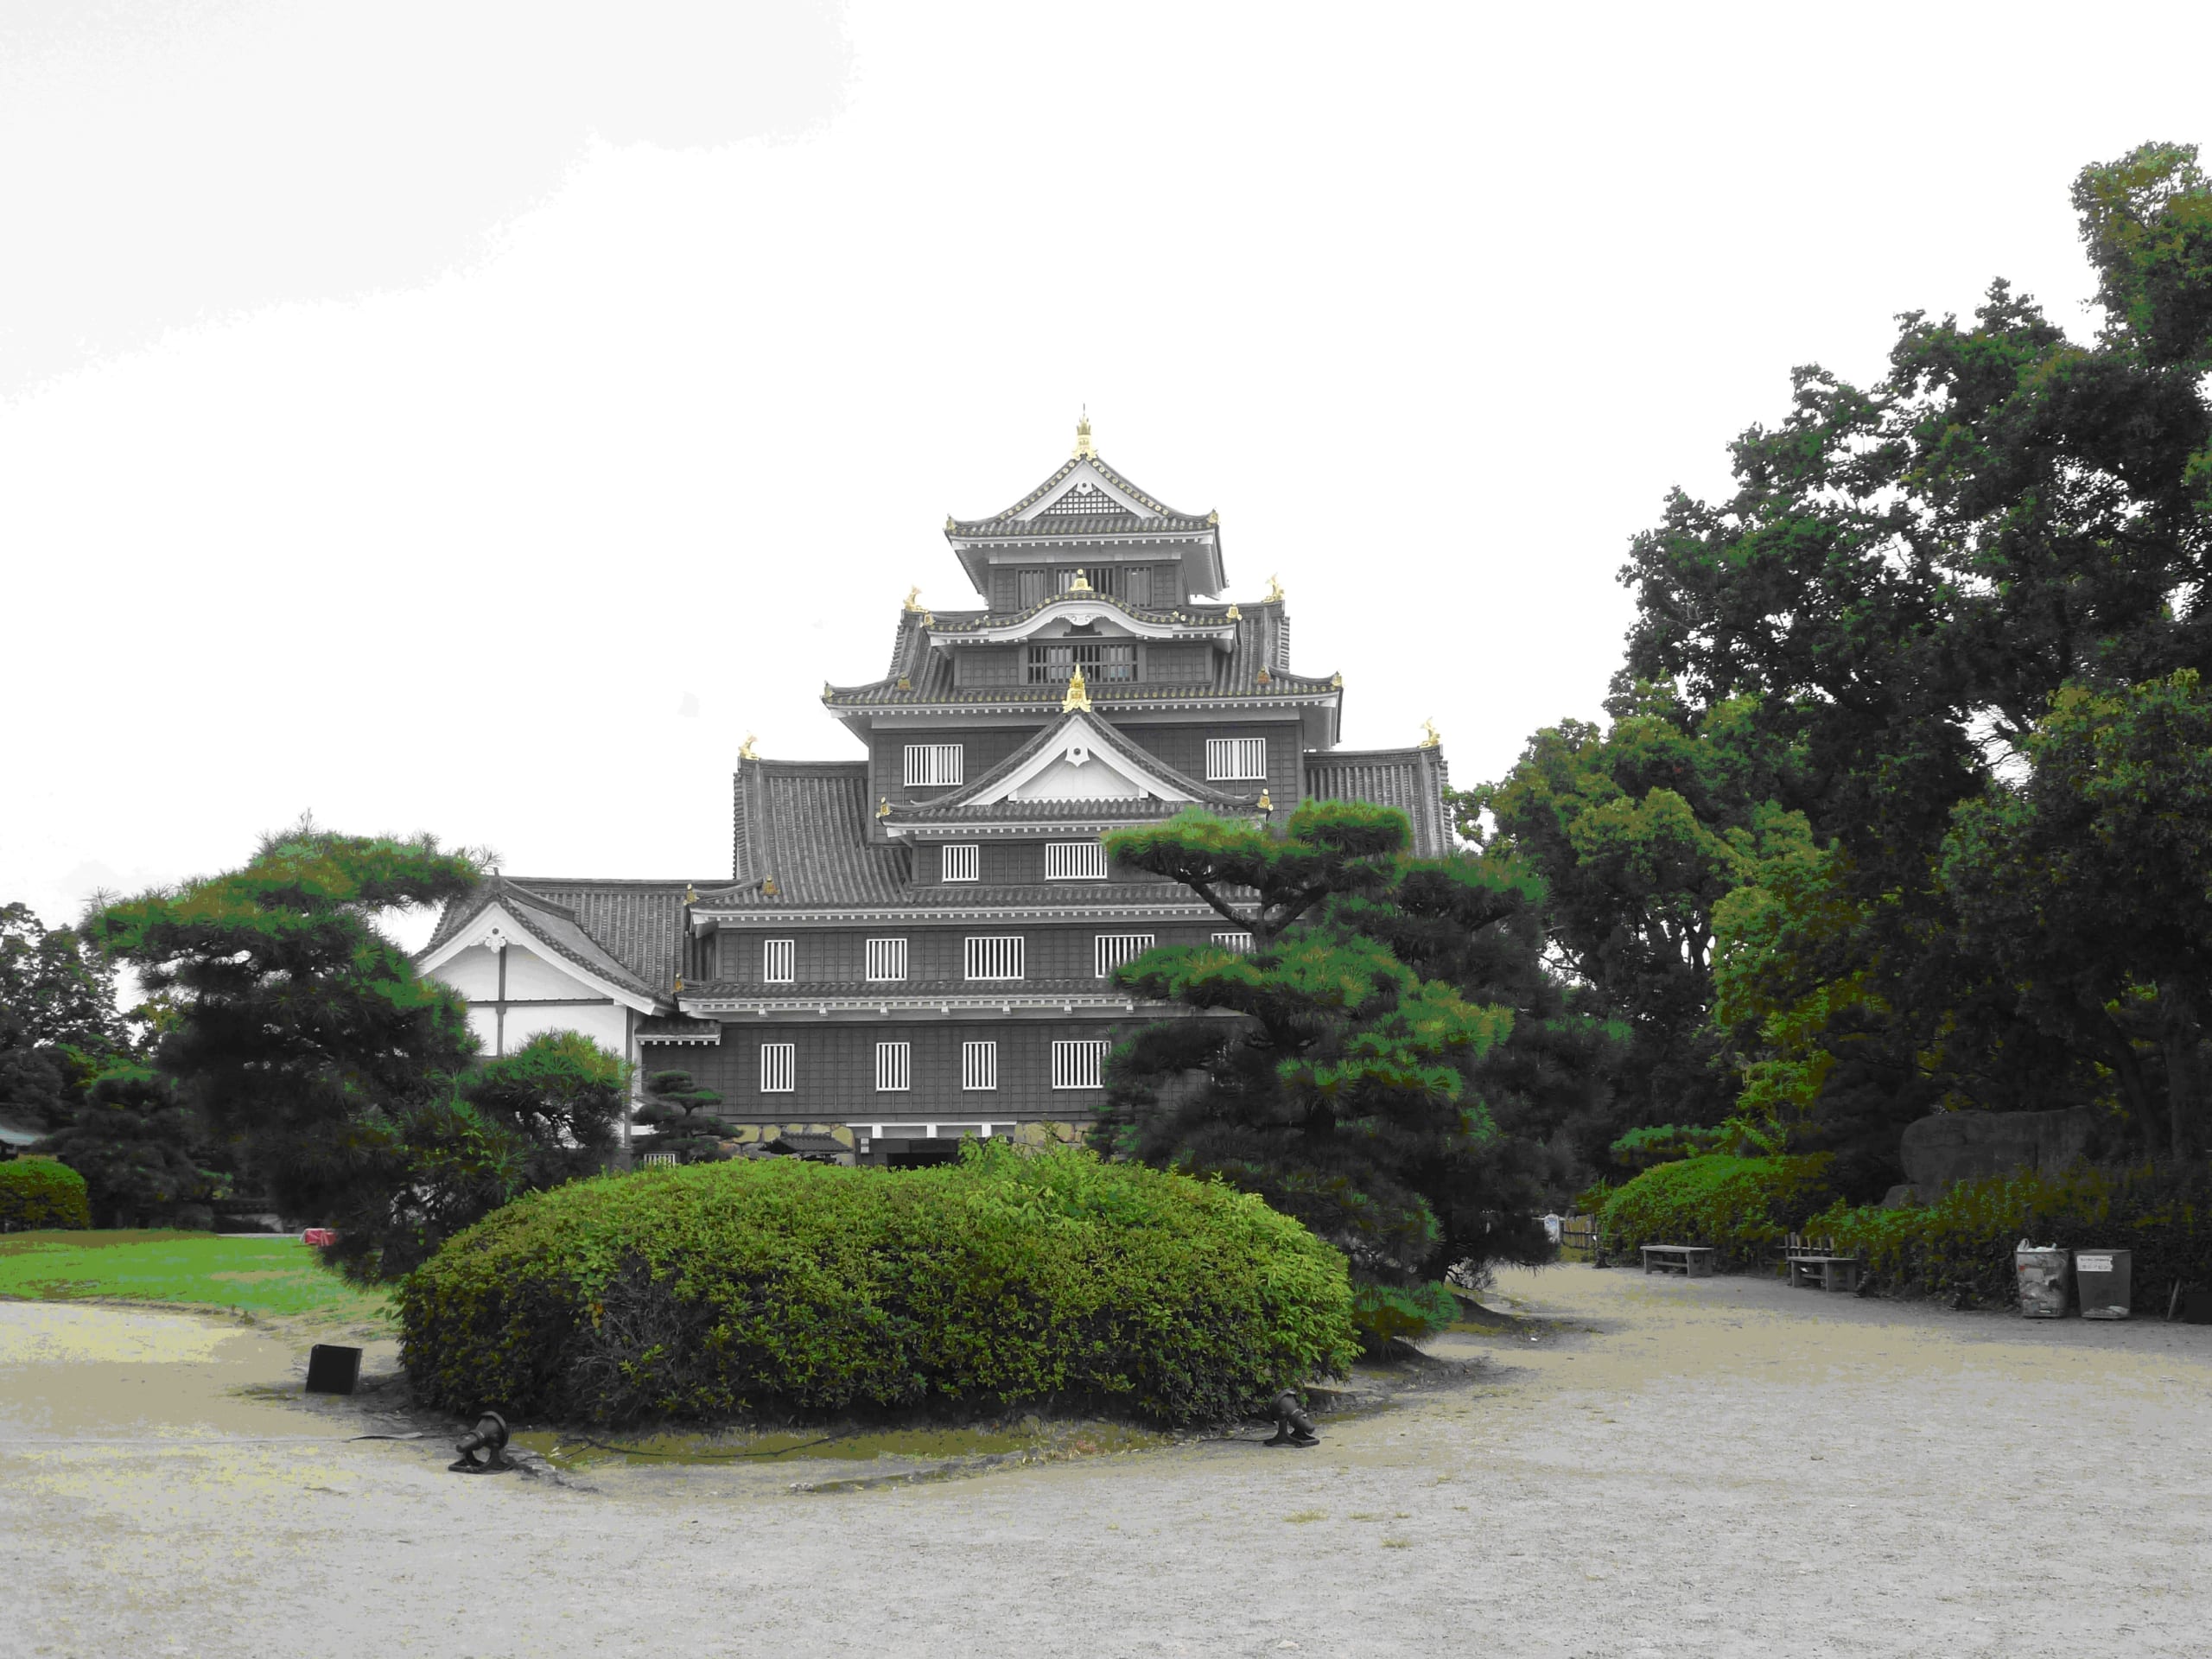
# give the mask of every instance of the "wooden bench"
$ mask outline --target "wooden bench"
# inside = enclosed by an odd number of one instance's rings
[[[1808,1252],[1789,1255],[1784,1263],[1792,1287],[1816,1287],[1829,1292],[1858,1290],[1861,1280],[1862,1266],[1858,1256]]]
[[[1643,1270],[1647,1275],[1656,1270],[1681,1272],[1687,1277],[1713,1276],[1716,1251],[1714,1248],[1692,1245],[1646,1244],[1640,1247]]]

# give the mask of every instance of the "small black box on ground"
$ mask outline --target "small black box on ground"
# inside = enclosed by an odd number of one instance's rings
[[[2189,1287],[2183,1291],[2178,1300],[2178,1316],[2181,1322],[2199,1325],[2212,1325],[2212,1289],[2202,1287]]]
[[[304,1391],[351,1395],[354,1391],[359,1376],[362,1352],[360,1348],[317,1344],[311,1349]]]

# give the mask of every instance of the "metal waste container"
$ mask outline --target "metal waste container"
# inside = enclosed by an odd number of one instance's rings
[[[2075,1289],[2082,1318],[2092,1319],[2124,1319],[2130,1317],[2132,1304],[2132,1252],[2126,1249],[2076,1249],[2074,1262]]]
[[[2061,1318],[2066,1313],[2068,1303],[2069,1251],[2057,1246],[2035,1247],[2024,1238],[2015,1250],[2016,1270],[2021,1313],[2026,1318]]]

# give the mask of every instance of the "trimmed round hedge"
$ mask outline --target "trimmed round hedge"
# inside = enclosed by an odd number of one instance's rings
[[[86,1184],[78,1171],[56,1160],[41,1157],[22,1157],[0,1163],[0,1225],[10,1230],[37,1229],[88,1230],[92,1224]]]
[[[645,1419],[1055,1401],[1117,1407],[1172,1423],[1225,1420],[1314,1373],[1340,1371],[1357,1353],[1345,1260],[1296,1222],[1228,1187],[1065,1149],[1033,1153],[972,1144],[957,1165],[898,1173],[768,1160],[716,1162],[600,1178],[524,1197],[454,1239],[400,1286],[404,1363],[419,1398],[458,1414],[493,1407],[516,1416],[614,1425]]]

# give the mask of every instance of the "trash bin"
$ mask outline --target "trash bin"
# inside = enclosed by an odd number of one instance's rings
[[[2082,1318],[2092,1319],[2124,1319],[2130,1317],[2132,1306],[2132,1252],[2126,1249],[2088,1250],[2075,1250],[2074,1262],[2075,1290]]]
[[[2069,1251],[2055,1245],[2036,1247],[2023,1238],[2016,1249],[2016,1270],[2021,1313],[2026,1318],[2062,1318],[2068,1309]]]

